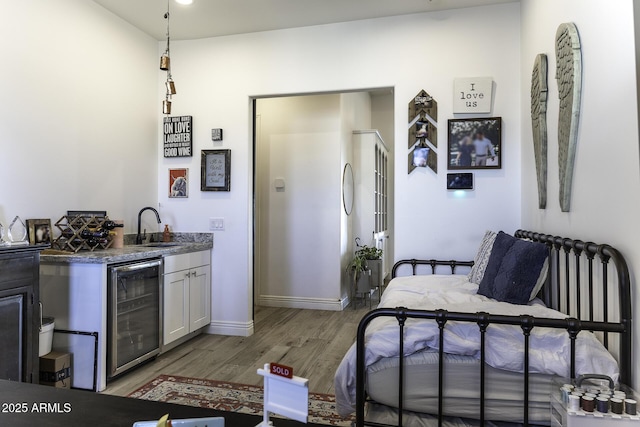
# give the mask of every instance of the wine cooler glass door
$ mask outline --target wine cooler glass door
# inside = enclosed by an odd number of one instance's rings
[[[115,376],[158,354],[160,346],[161,328],[161,260],[148,261],[111,267],[109,284],[110,296],[110,304],[109,313],[111,317],[109,323],[109,376]]]

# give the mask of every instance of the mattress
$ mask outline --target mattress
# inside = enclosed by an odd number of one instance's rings
[[[472,357],[449,354],[445,355],[443,415],[467,418],[477,418],[480,413],[480,361]],[[405,358],[405,383],[404,408],[409,411],[438,414],[438,375],[439,355],[434,349],[413,354]],[[485,418],[491,420],[523,422],[524,407],[523,374],[485,366]],[[398,358],[384,358],[369,367],[367,377],[367,392],[370,398],[383,405],[398,406]],[[529,380],[529,422],[548,425],[550,421],[549,397],[551,390],[551,379],[555,376],[544,374],[531,374]]]
[[[375,422],[384,425],[395,426],[398,422],[398,413],[397,409],[372,402],[365,405],[365,420],[368,422]],[[479,420],[466,418],[448,416],[443,418],[442,427],[523,427],[523,423],[518,423],[499,421],[490,421],[486,420],[483,426]],[[440,427],[437,416],[421,413],[416,413],[408,411],[404,411],[402,421],[403,427]],[[529,422],[529,427],[541,426],[542,425]]]

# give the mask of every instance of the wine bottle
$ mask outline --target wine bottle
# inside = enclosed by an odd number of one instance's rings
[[[104,238],[97,238],[93,237],[91,238],[85,240],[85,241],[89,246],[94,247],[100,244],[107,244],[108,242],[108,240]]]
[[[82,229],[80,236],[85,239],[97,239],[104,238],[108,237],[110,231],[101,229],[92,230],[88,229],[84,229],[83,231]]]
[[[102,226],[101,227],[106,230],[111,230],[118,227],[124,227],[124,224],[118,224],[111,220],[105,220],[102,224]]]

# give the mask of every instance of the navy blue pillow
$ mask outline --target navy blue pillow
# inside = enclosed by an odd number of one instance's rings
[[[505,255],[511,247],[518,239],[501,231],[499,231],[494,242],[492,250],[485,271],[483,278],[479,285],[478,294],[491,298],[495,298],[494,293],[494,282],[500,268],[500,266]]]
[[[493,283],[493,298],[500,301],[516,304],[526,304],[530,301],[531,294],[538,280],[548,255],[548,250],[544,244],[517,239],[504,256]]]

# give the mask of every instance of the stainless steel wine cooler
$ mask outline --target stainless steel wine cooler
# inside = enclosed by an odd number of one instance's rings
[[[108,378],[112,378],[153,357],[159,353],[162,334],[162,259],[154,259],[109,266],[108,277],[108,353],[107,357],[108,369]]]

